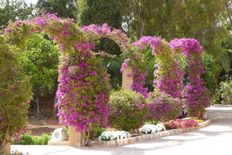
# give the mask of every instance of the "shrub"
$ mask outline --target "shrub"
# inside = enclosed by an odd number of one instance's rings
[[[0,144],[2,149],[8,140],[10,142],[10,137],[16,132],[25,126],[27,118],[29,103],[28,103],[32,95],[31,90],[31,86],[29,82],[29,78],[23,73],[22,68],[18,59],[19,50],[14,47],[6,43],[5,38],[6,37],[0,36],[0,50],[1,48],[0,55]],[[3,154],[2,150],[0,150],[0,154]]]
[[[21,136],[21,140],[20,142],[16,142],[16,144],[29,145],[47,145],[50,138],[50,135],[46,134],[42,134],[41,136],[34,136],[30,134],[24,134]]]
[[[148,110],[145,104],[145,100],[143,96],[140,94],[133,91],[125,90],[118,90],[120,91],[115,91],[111,93],[109,103],[110,113],[109,122],[111,126],[117,129],[129,131],[135,129],[139,128],[143,123],[145,121]]]
[[[89,133],[90,132],[89,134],[91,135],[89,135],[91,140],[92,139],[99,137],[105,130],[104,128],[99,125],[95,125],[90,129]]]
[[[232,80],[225,82],[221,82],[220,85],[220,91],[222,100],[221,103],[224,104],[232,104]]]
[[[149,111],[148,120],[151,121],[170,121],[168,120],[176,119],[181,112],[182,108],[182,104],[180,100],[178,99],[174,99],[172,96],[162,92],[155,91],[149,94],[149,98],[147,100],[147,104]]]
[[[168,129],[172,129],[185,128],[196,127],[198,125],[197,121],[190,119],[184,120],[178,119],[176,120],[172,120],[166,123],[165,122],[165,127]]]

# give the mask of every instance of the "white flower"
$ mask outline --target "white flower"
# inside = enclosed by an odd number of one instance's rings
[[[156,125],[150,124],[146,124],[142,126],[139,130],[140,133],[148,134],[157,132],[164,131],[165,130],[165,126],[162,124],[160,123]]]
[[[131,134],[129,132],[123,131],[104,131],[101,135],[100,137],[99,135],[99,140],[107,141],[111,140],[115,140],[124,139],[131,137]]]
[[[158,132],[166,130],[165,126],[161,123],[160,123],[156,125],[157,129],[157,133]]]

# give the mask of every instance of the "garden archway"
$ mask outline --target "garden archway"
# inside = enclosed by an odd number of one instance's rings
[[[40,17],[37,17],[30,20],[18,21],[10,24],[5,30],[8,42],[17,46],[22,47],[28,37],[33,33],[42,33],[47,35],[59,45],[61,49],[59,61],[59,83],[57,93],[57,100],[56,107],[58,110],[58,116],[61,124],[75,127],[75,131],[89,133],[89,131],[94,125],[98,124],[104,127],[107,125],[107,120],[109,113],[108,104],[110,86],[109,77],[105,69],[102,65],[100,59],[93,54],[92,49],[94,46],[94,42],[102,38],[108,38],[113,40],[121,47],[122,51],[126,51],[128,47],[129,49],[127,36],[119,30],[113,29],[113,30],[106,24],[101,25],[103,26],[92,25],[80,27],[70,19],[61,19],[53,14],[47,14]]]
[[[127,67],[128,63],[132,66],[132,72],[134,79],[134,81],[132,85],[132,89],[143,94],[146,98],[147,94],[147,89],[145,88],[144,87],[147,74],[146,64],[143,62],[141,65],[141,57],[139,62],[138,53],[144,53],[143,49],[147,48],[145,47],[150,47],[152,50],[152,55],[154,55],[156,59],[156,65],[157,69],[155,70],[154,75],[156,77],[153,83],[155,88],[170,95],[175,98],[180,98],[183,87],[182,81],[183,75],[182,69],[180,68],[177,57],[177,54],[172,50],[167,42],[158,37],[146,36],[144,36],[137,41],[133,43],[134,49],[136,52],[137,50],[137,55],[133,56],[131,56],[131,58],[126,60],[122,66],[122,70]]]

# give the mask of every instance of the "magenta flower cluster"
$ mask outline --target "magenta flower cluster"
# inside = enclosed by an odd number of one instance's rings
[[[156,87],[163,92],[164,92],[171,95],[172,97],[176,98],[180,98],[182,96],[183,82],[182,83],[183,76],[183,72],[178,63],[178,61],[174,62],[172,62],[172,66],[171,66],[168,68],[166,68],[166,74],[162,77],[155,79],[154,80],[153,82]],[[154,75],[159,75],[159,68],[158,66],[158,71],[156,70],[154,70]]]
[[[139,39],[139,40],[134,42],[133,45],[134,45],[140,48],[140,49],[144,49],[145,47],[149,46],[153,49],[152,50],[153,55],[160,50],[160,46],[162,45],[162,39],[160,37],[144,36]]]
[[[129,59],[127,59],[122,63],[120,71],[123,73],[123,71],[129,66],[129,62],[132,69],[132,73],[127,75],[128,77],[132,77],[133,78],[133,82],[131,86],[131,90],[135,91],[142,94],[146,99],[148,96],[148,90],[145,86],[146,78],[148,73],[146,69],[144,68],[145,69],[140,69],[134,64],[132,64],[130,63],[131,59],[127,58]]]
[[[99,124],[104,127],[106,127],[109,113],[108,104],[108,93],[105,93],[104,90],[94,90],[93,88],[96,84],[94,78],[98,78],[98,74],[96,70],[93,70],[89,62],[93,56],[90,51],[93,46],[91,43],[77,42],[75,45],[76,50],[79,52],[79,58],[73,61],[66,58],[63,59],[63,65],[59,69],[60,78],[60,82],[57,93],[58,102],[57,102],[56,106],[58,109],[58,116],[61,124],[64,124],[70,126],[75,126],[77,131],[85,131],[89,129],[91,125],[95,124]],[[69,62],[75,62],[75,64],[70,65]]]
[[[179,50],[183,52],[183,53],[186,57],[190,57],[192,53],[197,53],[199,54],[203,52],[203,49],[200,43],[195,39],[189,38],[184,38],[180,39],[174,38],[176,39],[171,40],[169,44],[170,44],[170,47],[176,51]]]
[[[204,73],[204,67],[202,61],[201,54],[203,51],[202,47],[198,41],[194,39],[184,38],[182,39],[175,39],[170,42],[170,46],[175,50],[181,50],[187,59],[189,70],[188,76],[189,82],[186,87],[186,92],[188,104],[189,111],[190,115],[198,117],[202,117],[205,111],[206,110],[204,109],[210,105],[209,98],[209,92],[204,83],[203,79],[201,77]]]
[[[174,129],[185,128],[189,128],[198,126],[198,124],[195,120],[189,119],[185,120],[177,119],[176,120],[172,120],[166,123],[165,122],[165,127],[168,129]]]
[[[152,52],[155,57],[156,57],[157,62],[156,68],[158,68],[154,70],[154,74],[155,78],[154,83],[155,87],[164,92],[171,95],[175,98],[177,98],[181,96],[181,92],[183,87],[182,84],[183,73],[178,62],[178,61],[175,56],[173,51],[170,49],[169,45],[165,42],[159,37],[143,36],[145,37],[143,37],[132,44],[142,49],[146,47],[146,46],[150,46],[152,48]]]
[[[120,71],[123,73],[128,66],[128,65],[130,61],[129,57],[128,59],[124,60],[124,62],[122,63]],[[131,76],[133,75],[128,75]]]
[[[131,89],[139,93],[141,93],[146,99],[148,96],[148,90],[145,86],[146,79],[148,72],[145,70],[140,70],[134,66],[133,65],[132,70],[133,82],[131,86]]]
[[[84,32],[88,32],[97,33],[95,34],[102,36],[100,35],[105,35],[110,33],[111,31],[111,29],[106,23],[104,24],[101,26],[100,26],[93,24],[87,26],[83,26],[82,28]]]
[[[159,99],[161,98],[157,98],[153,103],[147,105],[149,110],[149,116],[148,116],[151,120],[162,121],[160,120],[164,121],[166,117],[168,112],[169,112],[171,108],[167,102],[164,102]]]
[[[86,34],[90,40],[94,41],[101,38],[108,38],[113,40],[120,46],[122,50],[127,50],[128,46],[129,48],[128,41],[129,40],[127,36],[127,35],[120,30],[115,29],[111,29],[106,23],[101,26],[93,24],[92,24],[88,26],[83,26],[82,29]]]
[[[177,118],[181,112],[182,108],[182,105],[179,99],[175,99],[170,95],[167,94],[163,92],[153,92],[149,94],[149,98],[147,100],[148,104],[147,104],[149,111],[149,117],[148,115],[149,120],[162,121],[168,121]]]

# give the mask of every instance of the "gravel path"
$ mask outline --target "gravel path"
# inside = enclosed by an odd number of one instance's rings
[[[98,155],[232,155],[232,106],[222,106],[218,105],[212,107],[207,110],[207,115],[211,118],[212,122],[210,126],[197,130],[193,132],[185,133],[173,136],[166,137],[156,140],[151,141],[144,143],[138,143],[124,146],[116,148],[107,149],[103,148],[84,148],[80,149],[66,146],[25,146],[15,145],[11,148],[25,153],[29,153],[31,155],[77,155],[75,154],[84,155],[86,154],[91,155],[91,154]]]

